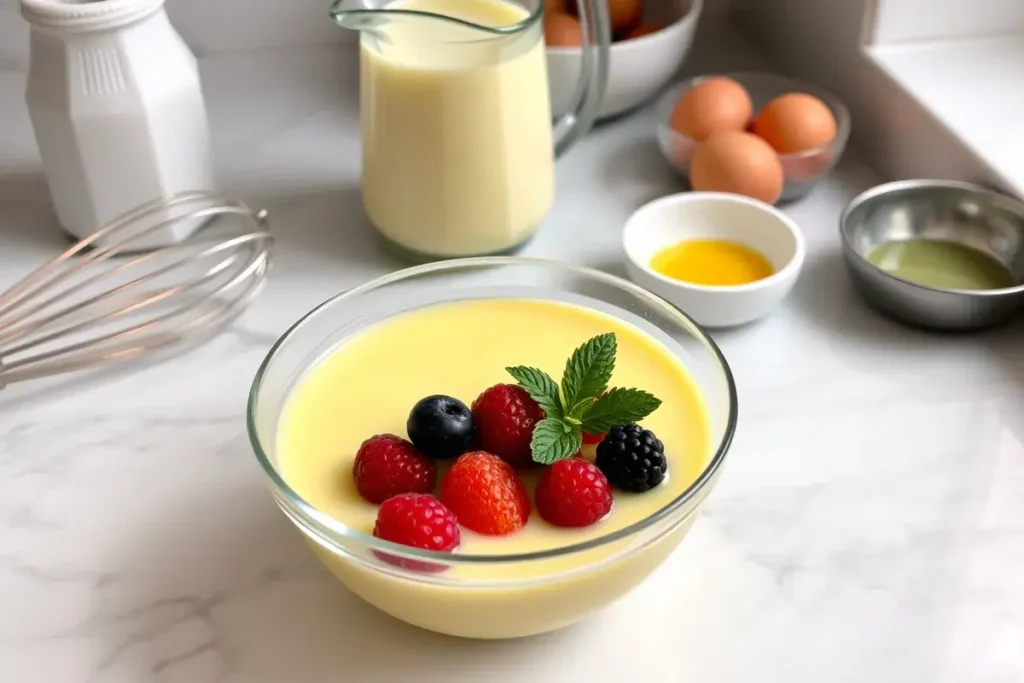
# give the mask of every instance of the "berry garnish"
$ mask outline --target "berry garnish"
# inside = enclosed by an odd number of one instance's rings
[[[379,509],[373,535],[384,540],[418,548],[439,551],[453,551],[459,544],[461,539],[457,520],[454,514],[432,495],[418,493],[407,493],[394,496],[385,501]],[[377,556],[389,563],[411,569],[426,571],[439,571],[445,569],[444,565],[413,560],[378,551]]]
[[[531,452],[531,442],[535,426],[545,418],[545,412],[523,387],[512,384],[498,384],[487,389],[477,397],[472,406],[472,413],[476,428],[480,448],[501,458],[514,467],[526,467],[532,465]]]
[[[505,535],[516,531],[526,523],[530,513],[530,503],[525,489],[508,463],[495,455],[482,451],[476,451],[459,456],[441,483],[440,499],[456,516],[460,524],[479,533],[489,535]]]
[[[605,438],[596,448],[596,464],[614,486],[626,491],[643,492],[659,485],[664,479],[667,472],[667,462],[665,457],[663,444],[652,432],[634,424],[612,427]]]
[[[535,499],[537,509],[542,518],[554,525],[562,527],[584,527],[596,523],[611,511],[613,501],[611,487],[605,475],[592,463],[581,458],[573,457],[555,462],[542,473],[536,486]]]
[[[407,423],[407,430],[409,438],[419,451],[428,457],[436,459],[450,459],[462,454],[472,446],[475,436],[475,428],[472,413],[464,403],[452,397],[441,395],[433,395],[418,401],[411,411]]]
[[[583,442],[583,434],[597,436],[606,432],[614,425],[636,422],[649,415],[660,406],[661,401],[648,392],[633,388],[606,388],[614,369],[617,346],[615,333],[606,333],[592,338],[576,349],[566,363],[560,387],[542,370],[525,366],[505,368],[547,415],[534,428],[530,444],[532,459],[538,463],[549,464],[578,454]]]
[[[352,467],[357,490],[363,498],[372,503],[381,503],[395,495],[409,493],[429,493],[435,488],[437,475],[434,462],[420,454],[410,442],[391,434],[372,436],[361,444]]]

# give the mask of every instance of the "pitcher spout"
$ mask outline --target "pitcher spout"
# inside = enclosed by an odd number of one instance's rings
[[[331,17],[335,24],[342,28],[358,31],[371,29],[379,25],[381,21],[380,14],[382,12],[384,3],[373,0],[336,0],[332,4],[330,12]]]

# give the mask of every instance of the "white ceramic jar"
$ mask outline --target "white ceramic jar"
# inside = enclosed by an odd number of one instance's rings
[[[22,13],[31,25],[30,62],[26,99],[57,217],[64,229],[78,238],[86,237],[119,215],[149,200],[183,191],[214,190],[207,116],[194,56],[169,21],[161,0],[101,0],[83,3],[72,0],[21,0]],[[155,231],[143,247],[154,247],[182,240],[198,226],[179,222]]]

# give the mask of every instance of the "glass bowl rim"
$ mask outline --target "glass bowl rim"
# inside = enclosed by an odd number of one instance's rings
[[[512,256],[486,256],[453,259],[400,269],[334,295],[304,314],[276,340],[262,361],[253,380],[247,401],[246,424],[250,444],[262,469],[271,482],[274,497],[291,508],[319,535],[336,536],[356,542],[373,550],[385,551],[405,557],[431,560],[454,566],[461,564],[509,564],[551,559],[588,551],[622,540],[670,518],[692,500],[701,500],[725,459],[735,434],[738,415],[738,392],[731,369],[719,347],[703,328],[685,313],[664,299],[620,277],[591,268],[549,259]],[[589,540],[549,549],[524,553],[475,555],[420,549],[383,540],[353,528],[318,510],[291,487],[272,464],[257,434],[255,415],[264,377],[280,351],[305,325],[334,306],[394,282],[437,272],[528,265],[558,269],[600,281],[626,291],[662,308],[710,350],[725,379],[728,392],[728,414],[722,437],[708,463],[697,477],[684,491],[650,515],[632,524]]]
[[[743,81],[748,81],[761,79],[765,81],[786,82],[793,86],[794,90],[818,97],[831,109],[836,119],[836,136],[830,141],[817,147],[797,152],[776,154],[783,162],[815,157],[825,153],[842,153],[845,149],[852,127],[851,115],[845,103],[837,96],[827,89],[812,83],[781,74],[768,71],[737,71],[709,72],[677,81],[669,85],[656,101],[655,107],[658,129],[675,141],[697,145],[697,141],[681,133],[670,126],[663,115],[669,101],[679,97],[688,90],[704,80],[715,77],[724,77],[731,78],[743,85]]]

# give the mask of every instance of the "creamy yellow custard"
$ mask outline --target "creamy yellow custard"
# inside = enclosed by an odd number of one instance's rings
[[[377,508],[357,495],[352,476],[352,461],[361,442],[373,434],[392,433],[406,438],[405,423],[412,405],[425,396],[445,393],[470,404],[479,393],[493,384],[513,381],[504,368],[513,364],[539,367],[557,379],[573,350],[594,335],[615,332],[618,348],[612,386],[639,387],[659,397],[663,404],[642,423],[664,442],[669,475],[658,488],[636,495],[616,490],[613,509],[603,521],[583,529],[562,529],[548,524],[533,509],[526,527],[507,537],[486,537],[462,528],[462,543],[455,554],[498,555],[553,549],[594,539],[647,518],[679,496],[705,468],[712,453],[711,426],[700,390],[684,366],[666,347],[641,330],[611,316],[578,306],[543,300],[511,299],[478,299],[433,306],[387,319],[346,340],[301,379],[289,398],[278,424],[278,468],[289,485],[311,505],[354,529],[371,534]],[[351,588],[371,602],[401,618],[433,630],[480,637],[505,637],[555,628],[606,602],[603,591],[613,597],[635,584],[672,549],[674,542],[631,555],[629,561],[613,562],[635,539],[629,538],[588,553],[520,564],[454,566],[435,580],[454,582],[465,579],[467,588],[454,585],[427,585],[380,573],[316,546],[321,558]],[[497,601],[511,611],[494,631],[483,610],[476,614],[474,601]],[[552,577],[606,561],[613,563],[600,571],[558,582],[558,592],[544,583]],[[550,618],[521,601],[531,597],[545,600]],[[522,478],[532,497],[536,473],[525,473]],[[524,583],[518,590],[496,585],[508,581]],[[495,583],[491,593],[467,587]]]

